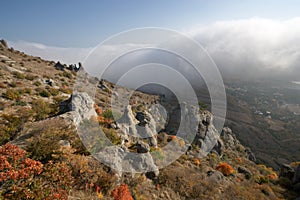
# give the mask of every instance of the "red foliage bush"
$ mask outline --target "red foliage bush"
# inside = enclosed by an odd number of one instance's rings
[[[71,170],[65,162],[58,162],[56,163],[50,162],[44,165],[40,162],[27,157],[26,155],[26,151],[21,149],[17,146],[8,143],[0,147],[0,183],[1,181],[0,199],[4,198],[5,199],[40,199],[55,200],[53,199],[67,200],[70,187],[73,182],[73,178],[71,174]]]
[[[223,173],[223,175],[227,176],[233,173],[234,171],[234,169],[229,164],[225,163],[219,163],[217,167],[216,166],[216,170],[221,171],[219,172]]]
[[[27,179],[32,176],[40,174],[42,171],[43,165],[38,161],[33,160],[25,157],[26,153],[27,152],[14,145],[7,143],[0,149],[0,181],[5,181],[9,180],[16,181],[19,179]]]
[[[115,200],[133,200],[133,199],[130,192],[128,188],[128,185],[124,184],[122,184],[116,188],[112,191],[111,195],[114,199]]]

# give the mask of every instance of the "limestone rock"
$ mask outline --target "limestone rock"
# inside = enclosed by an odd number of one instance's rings
[[[80,122],[85,119],[90,119],[94,116],[98,116],[97,115],[94,109],[94,102],[93,100],[87,93],[83,92],[84,93],[78,92],[74,92],[69,99],[65,101],[60,104],[60,113],[65,113],[71,111],[72,113],[71,118],[72,116],[74,124],[79,125]]]

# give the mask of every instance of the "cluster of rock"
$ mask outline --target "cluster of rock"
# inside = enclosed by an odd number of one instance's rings
[[[69,64],[71,65],[62,64],[58,61],[55,65],[54,67],[59,70],[65,71],[64,70],[66,69],[71,71],[75,71],[75,72],[79,71],[82,66],[83,65],[79,62],[78,64]]]
[[[153,105],[149,108],[142,111],[133,112],[129,104],[125,109],[121,118],[117,119],[113,124],[112,128],[121,130],[117,132],[121,139],[121,144],[108,146],[104,148],[100,151],[95,153],[94,156],[113,169],[120,175],[124,172],[136,173],[146,171],[151,178],[155,178],[159,172],[156,160],[150,153],[150,147],[156,149],[158,146],[157,138],[159,137],[161,131],[164,132],[173,131],[169,127],[165,127],[167,120],[167,116],[164,109],[158,106]],[[196,136],[194,143],[206,151],[215,150],[221,157],[225,148],[235,150],[240,143],[229,128],[224,128],[220,137],[213,123],[213,115],[207,111],[196,114],[189,105],[185,104],[181,106],[182,114],[187,121],[185,129],[189,128],[189,131],[196,131]],[[68,117],[78,126],[85,119],[89,119],[97,115],[94,109],[94,101],[87,93],[81,92],[76,92],[66,101],[61,104],[61,113]],[[240,173],[250,176],[253,175],[246,169],[242,167],[238,169]],[[138,153],[131,153],[128,147],[134,145]],[[217,172],[214,175],[210,175],[212,179],[221,179]],[[93,143],[96,136],[91,136],[89,143]],[[88,137],[89,131],[83,132],[83,137]],[[185,146],[190,146],[192,143],[184,143]],[[249,157],[255,157],[250,152]],[[173,117],[177,117],[174,113]]]

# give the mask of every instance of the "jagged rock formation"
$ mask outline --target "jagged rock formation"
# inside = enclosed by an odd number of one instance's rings
[[[142,112],[138,112],[136,116],[133,113],[130,105],[128,105],[125,110],[123,115],[116,123],[118,128],[119,127],[122,131],[122,145],[126,141],[132,140],[131,141],[137,140],[134,138],[148,138],[149,140],[149,144],[152,146],[157,147],[157,142],[155,134],[156,135],[157,134],[156,129],[156,124],[152,116],[146,111]]]

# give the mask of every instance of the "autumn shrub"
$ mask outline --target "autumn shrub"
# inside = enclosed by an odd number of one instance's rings
[[[226,163],[222,163],[222,162],[218,164],[216,168],[216,170],[220,171],[223,175],[227,176],[233,173],[234,171],[234,170],[231,165],[230,165]]]
[[[5,93],[3,95],[4,98],[12,100],[17,100],[21,98],[21,96],[19,92],[20,91],[18,91],[14,89],[7,89]]]
[[[33,160],[27,157],[25,151],[14,145],[6,144],[0,150],[0,170],[1,194],[4,198],[13,200],[18,199],[46,199],[50,200],[57,199],[68,200],[68,192],[72,185],[74,178],[72,177],[70,167],[64,162],[49,162],[43,165],[41,162]]]
[[[193,162],[196,166],[199,166],[200,164],[200,159],[199,158],[195,158],[194,157]]]
[[[87,192],[107,193],[111,188],[116,179],[112,174],[105,170],[105,169],[98,160],[81,155],[73,153],[72,149],[68,148],[65,148],[64,154],[61,156],[66,163],[70,166],[72,176],[75,177],[73,187],[79,190],[84,190]]]
[[[62,87],[58,90],[61,92],[67,94],[72,94],[72,89],[66,86],[64,87]]]
[[[103,127],[102,129],[106,136],[112,143],[116,145],[116,144],[120,144],[121,143],[121,139],[119,135],[118,135],[114,129],[107,128]]]
[[[261,172],[261,177],[259,181],[258,179],[258,182],[262,182],[262,183],[266,182],[273,181],[273,182],[278,179],[278,175],[277,174],[274,170],[273,168],[265,166],[266,165],[259,164],[258,166],[257,164],[257,169],[258,167],[260,174]]]
[[[34,195],[32,191],[33,185],[33,179],[37,176],[42,173],[43,165],[39,162],[26,157],[26,151],[25,151],[14,145],[7,143],[1,147],[0,152],[0,182],[2,182],[1,191],[1,195],[7,199],[33,199],[39,197]]]
[[[54,88],[49,88],[48,91],[52,96],[57,96],[59,94],[59,90]]]
[[[133,199],[130,192],[128,188],[128,185],[124,184],[122,184],[116,188],[111,192],[111,196],[112,196],[114,200],[133,200]]]
[[[262,175],[258,175],[254,177],[254,181],[259,184],[269,183],[270,180],[269,177]]]
[[[48,191],[46,192],[51,194],[45,199],[53,200],[51,199],[62,199],[67,200],[68,198],[68,192],[70,189],[74,181],[74,177],[72,176],[71,169],[67,163],[62,161],[58,162],[55,162],[51,161],[46,164],[45,163],[44,172],[40,175],[42,176],[41,178],[45,180],[47,180],[47,185],[42,189]]]
[[[32,127],[30,134],[34,136],[28,140],[28,144],[26,150],[28,151],[30,158],[41,161],[42,163],[46,163],[51,160],[58,158],[61,154],[60,146],[59,141],[64,140],[70,141],[75,139],[70,137],[75,137],[71,134],[76,134],[68,127],[62,122],[57,119],[53,119],[46,122],[42,122],[34,127]]]

